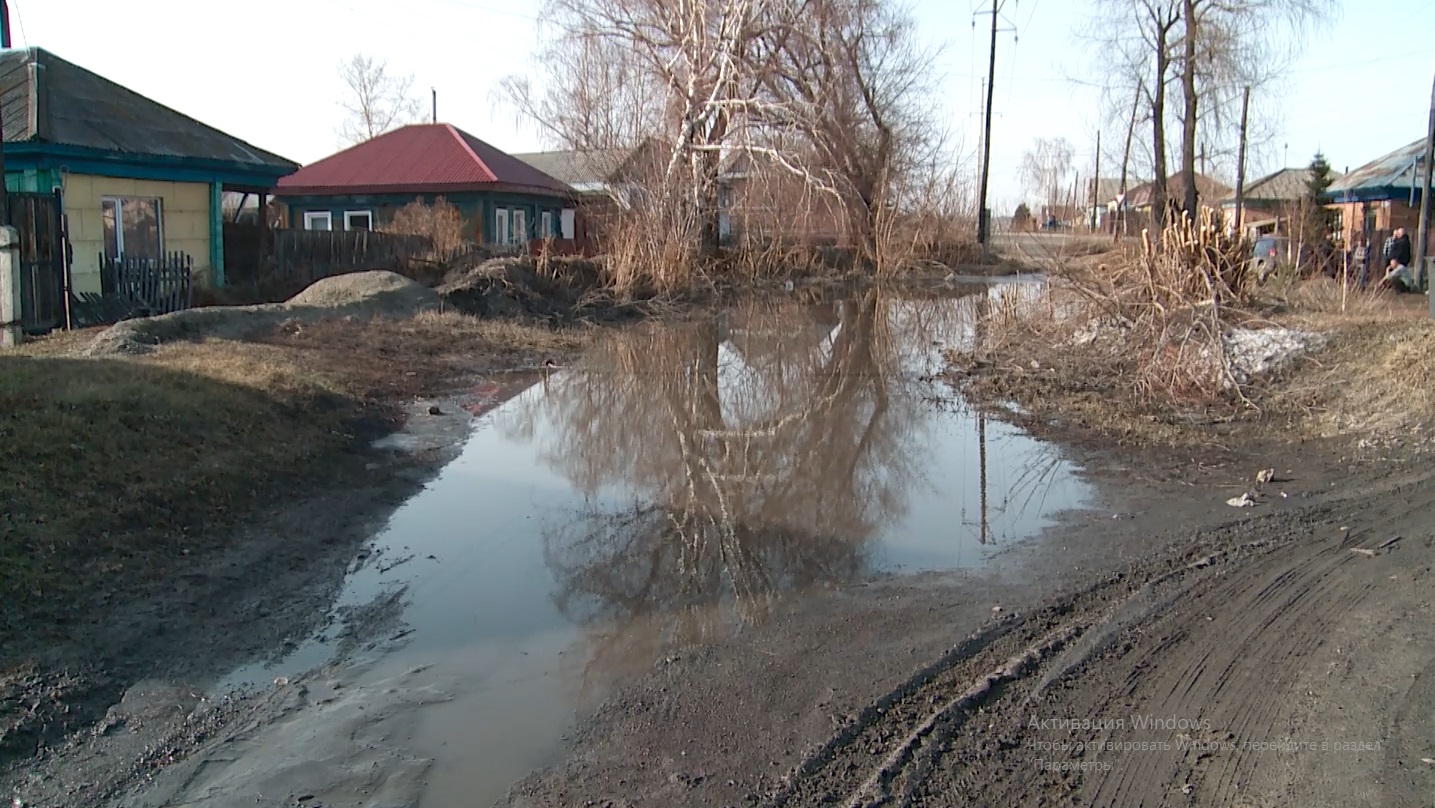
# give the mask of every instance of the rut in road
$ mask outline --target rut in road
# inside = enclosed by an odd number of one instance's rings
[[[1381,495],[1379,509],[1352,500],[1240,521],[1203,537],[1181,554],[1153,561],[1040,611],[1006,620],[963,643],[855,716],[797,766],[764,803],[769,808],[838,804],[851,808],[879,805],[1053,804],[1168,805],[1226,804],[1272,778],[1267,766],[1289,765],[1259,745],[1292,740],[1286,736],[1303,666],[1351,616],[1379,607],[1393,570],[1403,569],[1422,548],[1435,515],[1435,485],[1425,478]],[[1045,730],[1029,726],[1032,718],[1095,720],[1080,732]],[[1413,695],[1402,708],[1406,726],[1430,707]],[[1193,723],[1133,728],[1130,718],[1138,715]],[[1037,760],[1087,763],[1087,769],[1043,768]],[[1428,660],[1419,688],[1434,690]],[[1059,745],[1074,741],[1088,745],[1079,753]],[[1404,533],[1400,542],[1367,553],[1392,537]]]

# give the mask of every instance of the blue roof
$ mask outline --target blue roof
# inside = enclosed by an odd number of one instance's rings
[[[1402,198],[1418,200],[1420,195],[1419,185],[1423,180],[1424,161],[1420,158],[1427,140],[1422,138],[1354,170],[1332,183],[1325,196],[1332,201],[1364,201]]]

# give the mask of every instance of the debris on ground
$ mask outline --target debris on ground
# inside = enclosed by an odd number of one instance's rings
[[[1232,507],[1249,507],[1258,504],[1248,491],[1237,497],[1230,498],[1225,502]]]
[[[1266,468],[1257,472],[1256,477],[1256,482],[1261,485],[1269,484],[1274,479],[1275,473],[1275,468]]]

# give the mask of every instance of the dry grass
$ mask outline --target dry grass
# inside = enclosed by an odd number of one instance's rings
[[[0,463],[12,471],[12,483],[0,490],[0,597],[6,611],[91,588],[116,574],[148,576],[158,569],[157,559],[194,551],[262,502],[303,481],[297,474],[321,462],[332,464],[350,445],[360,414],[348,401],[277,370],[251,376],[264,362],[225,363],[205,373],[192,372],[173,356],[147,361],[82,359],[7,355],[0,358]]]
[[[1117,395],[1143,405],[1205,407],[1242,398],[1242,391],[1227,361],[1223,339],[1233,318],[1243,315],[1246,302],[1244,246],[1226,238],[1207,215],[1198,224],[1184,221],[1170,226],[1158,241],[1146,236],[1139,251],[1125,251],[1100,264],[1070,263],[1049,267],[1056,281],[1040,296],[991,306],[983,319],[972,359],[992,361],[994,357],[1018,357],[1023,366],[1032,361],[1054,374],[1067,373],[1072,391]]]
[[[1332,322],[1332,339],[1326,350],[1303,363],[1300,373],[1291,374],[1269,393],[1271,408],[1298,417],[1305,433],[1326,437],[1356,434],[1379,440],[1422,436],[1435,416],[1435,359],[1428,349],[1435,337],[1435,323],[1427,315],[1421,318],[1373,319],[1358,323]]]
[[[175,555],[201,551],[241,519],[299,489],[316,487],[361,467],[358,436],[376,432],[392,413],[392,405],[411,396],[435,392],[461,374],[531,364],[578,349],[583,335],[433,312],[405,321],[349,319],[282,328],[257,342],[214,340],[171,343],[142,358],[86,359],[65,356],[94,338],[94,332],[55,336],[0,356],[0,461],[15,481],[0,491],[0,623],[58,598],[104,590],[117,574],[130,581],[158,576]]]
[[[952,357],[953,376],[968,393],[983,401],[1011,400],[1023,405],[1039,424],[1054,419],[1087,434],[1130,444],[1180,446],[1238,443],[1248,438],[1356,435],[1382,439],[1417,434],[1435,414],[1430,388],[1432,363],[1423,351],[1433,332],[1424,296],[1346,289],[1339,281],[1321,277],[1255,288],[1245,274],[1244,245],[1189,227],[1155,243],[1148,239],[1140,252],[1115,254],[1100,264],[1052,268],[1056,281],[1037,294],[990,303],[979,325],[976,348]],[[1222,342],[1232,328],[1277,325],[1327,335],[1327,349],[1275,374],[1256,379],[1241,378],[1230,366]]]

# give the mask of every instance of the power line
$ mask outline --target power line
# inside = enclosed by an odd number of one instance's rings
[[[14,6],[16,18],[19,24],[21,39],[24,44],[29,47],[28,37],[25,31],[25,27],[23,21],[23,16],[20,10],[18,0],[11,0],[11,4]]]

